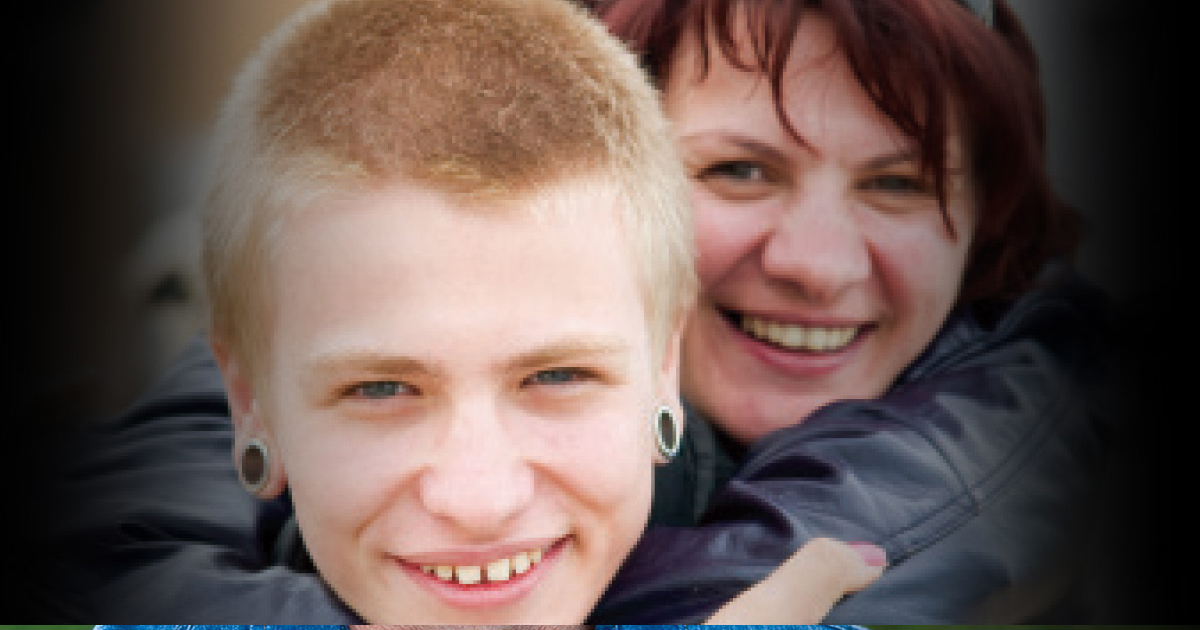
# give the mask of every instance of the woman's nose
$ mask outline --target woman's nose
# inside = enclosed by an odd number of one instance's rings
[[[424,507],[434,516],[457,530],[457,534],[466,539],[489,540],[502,533],[532,504],[534,487],[533,473],[502,420],[494,404],[459,405],[451,414],[448,427],[431,458],[432,463],[421,477],[419,490]]]
[[[763,246],[761,261],[764,272],[769,278],[786,283],[808,300],[827,303],[835,300],[850,288],[868,279],[871,271],[871,261],[866,239],[853,212],[852,202],[834,186],[813,186],[811,190],[799,191],[779,215]]]

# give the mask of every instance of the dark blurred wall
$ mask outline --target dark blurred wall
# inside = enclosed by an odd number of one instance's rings
[[[1173,4],[1145,5],[1115,0],[1011,0],[1039,51],[1049,120],[1049,153],[1051,173],[1062,194],[1088,216],[1090,231],[1079,261],[1084,269],[1116,297],[1135,297],[1156,280],[1148,271],[1164,254],[1146,246],[1145,233],[1157,215],[1166,219],[1177,200],[1178,185],[1162,177],[1181,170],[1181,165],[1168,164],[1186,130],[1179,124],[1181,85],[1195,75],[1194,69],[1184,67],[1183,16],[1169,9]]]
[[[1108,483],[1109,512],[1092,562],[1098,574],[1114,577],[1091,593],[1092,604],[1104,614],[1099,622],[1180,622],[1195,618],[1191,597],[1197,579],[1189,573],[1199,559],[1190,513],[1198,476],[1193,451],[1196,400],[1191,397],[1196,345],[1185,319],[1196,296],[1191,279],[1198,266],[1188,258],[1197,251],[1192,228],[1197,205],[1188,183],[1194,180],[1195,119],[1191,84],[1196,80],[1193,25],[1187,3],[1139,3],[1110,0],[1014,0],[1042,58],[1043,83],[1049,107],[1051,168],[1063,195],[1088,215],[1090,232],[1079,262],[1117,299],[1114,340],[1122,358],[1122,425],[1116,436]]]
[[[14,27],[27,32],[15,61],[28,75],[29,85],[18,100],[29,109],[16,127],[27,136],[21,152],[22,181],[28,189],[18,214],[31,214],[29,227],[20,231],[24,248],[19,263],[34,298],[22,309],[29,335],[17,335],[28,348],[22,368],[34,382],[29,394],[42,417],[77,418],[82,415],[111,413],[127,404],[161,368],[150,369],[151,357],[140,338],[146,313],[141,295],[127,294],[129,259],[147,231],[163,214],[179,209],[185,189],[177,184],[189,150],[208,124],[238,65],[265,30],[299,4],[299,0],[246,1],[242,0],[90,0],[40,4]]]

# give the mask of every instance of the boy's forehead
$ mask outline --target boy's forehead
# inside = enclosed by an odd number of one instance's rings
[[[612,269],[609,273],[635,272],[638,267],[616,185],[603,179],[591,178],[565,181],[533,192],[470,194],[441,190],[417,183],[397,182],[370,189],[338,192],[311,199],[306,205],[289,214],[277,232],[276,273],[291,271],[293,281],[303,278],[295,273],[364,275],[374,270],[431,270],[430,265],[454,263],[464,279],[489,275],[495,266],[508,265],[511,260],[540,261],[543,266],[530,281],[569,272],[574,267],[553,263],[558,260],[593,259],[587,270],[602,264]],[[610,249],[607,256],[579,249],[583,244]],[[565,242],[579,241],[572,249]]]
[[[415,285],[417,276],[456,274],[447,280],[461,284],[499,273],[504,266],[523,265],[526,282],[547,282],[556,277],[603,272],[604,276],[619,275],[642,285],[645,265],[634,221],[626,216],[624,199],[613,182],[598,178],[569,180],[534,192],[511,194],[468,194],[439,190],[419,183],[395,182],[372,188],[334,192],[309,199],[305,205],[287,213],[275,235],[269,273],[277,298],[281,291],[297,291],[296,284],[339,274],[358,284],[373,274],[376,286],[394,285],[399,275],[412,275],[409,285]],[[565,264],[587,260],[584,266]]]
[[[450,221],[461,216],[472,216],[484,219],[491,217],[515,221],[524,219],[535,220],[611,216],[623,230],[627,222],[625,208],[628,196],[614,177],[601,174],[589,173],[583,176],[566,178],[531,189],[511,190],[499,187],[466,190],[402,178],[366,185],[329,186],[300,195],[290,202],[284,203],[275,234],[276,240],[287,236],[298,223],[317,221],[339,214],[359,212],[383,207],[401,217],[411,215],[415,220]]]
[[[534,197],[506,201],[519,209],[465,203],[451,195],[408,185],[332,200],[297,217],[286,231],[275,265],[276,332],[307,357],[344,356],[347,348],[368,364],[387,364],[399,356],[419,360],[424,365],[444,364],[462,345],[475,348],[470,360],[480,363],[519,356],[527,362],[565,355],[628,355],[632,347],[644,347],[649,340],[638,268],[618,221],[612,192],[589,186],[573,186]],[[292,356],[287,364],[304,364],[303,357]]]

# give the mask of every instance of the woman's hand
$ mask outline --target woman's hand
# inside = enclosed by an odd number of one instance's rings
[[[723,606],[705,623],[712,624],[817,624],[843,596],[864,588],[880,576],[886,564],[885,553],[880,547],[866,543],[846,543],[826,538],[809,540],[773,573]]]

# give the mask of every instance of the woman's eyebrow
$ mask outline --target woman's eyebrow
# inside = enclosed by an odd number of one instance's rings
[[[863,166],[869,169],[875,170],[884,169],[899,164],[911,162],[919,162],[920,158],[919,152],[914,149],[903,149],[898,151],[877,156],[866,161]]]
[[[705,131],[679,137],[680,142],[686,144],[694,144],[699,146],[719,144],[724,145],[731,145],[751,156],[769,162],[780,162],[786,160],[787,156],[782,151],[767,143],[741,134],[722,131]]]
[[[896,165],[914,163],[919,165],[921,158],[920,154],[916,149],[910,150],[901,150],[894,153],[886,154],[868,160],[862,165],[866,169],[872,171],[883,170]],[[947,178],[956,178],[964,174],[964,169],[956,159],[956,153],[948,152],[943,170]]]

